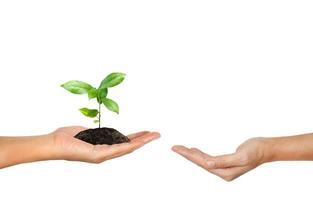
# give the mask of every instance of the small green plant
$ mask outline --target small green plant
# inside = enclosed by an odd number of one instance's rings
[[[96,98],[98,103],[98,109],[90,109],[85,107],[79,109],[82,114],[88,117],[93,118],[98,117],[96,118],[98,119],[93,121],[98,124],[100,129],[101,127],[101,104],[102,104],[109,110],[118,114],[119,112],[119,107],[117,103],[111,99],[107,98],[108,92],[108,88],[114,87],[115,86],[121,83],[124,79],[126,75],[126,74],[122,73],[114,72],[105,77],[98,88],[96,88],[87,83],[81,81],[75,80],[69,81],[61,85],[61,87],[74,94],[87,94],[89,99],[90,100]]]

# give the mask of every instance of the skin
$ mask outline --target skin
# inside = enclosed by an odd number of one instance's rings
[[[98,163],[125,155],[130,153],[150,142],[160,137],[160,133],[145,131],[128,135],[131,142],[127,143],[111,145],[93,145],[75,138],[74,135],[81,131],[86,129],[85,127],[77,126],[72,126],[70,127],[66,127],[60,128],[49,134],[36,136],[16,137],[0,137],[0,169],[18,164],[46,160],[62,160],[79,161],[93,163]]]
[[[223,155],[214,156],[207,154],[196,148],[190,148],[180,145],[173,146],[172,150],[177,153],[211,173],[218,176],[227,181],[231,181],[253,169],[267,162],[280,161],[313,160],[313,133],[286,137],[266,138],[253,138],[246,141],[240,145],[234,153]]]

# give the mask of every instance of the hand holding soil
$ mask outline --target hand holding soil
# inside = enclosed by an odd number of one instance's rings
[[[53,136],[54,144],[57,153],[61,159],[94,163],[100,163],[104,161],[125,155],[130,153],[150,142],[160,137],[160,133],[145,131],[128,135],[130,142],[118,144],[110,145],[94,145],[75,138],[74,137],[77,133],[87,129],[87,128],[79,126],[74,126],[72,127],[68,127],[60,128],[51,134]]]
[[[50,160],[66,160],[87,162],[94,163],[100,163],[104,161],[122,156],[128,154],[148,143],[160,137],[160,133],[145,131],[129,135],[130,142],[110,145],[93,145],[78,139],[74,137],[77,133],[86,129],[86,128],[79,126],[68,127],[60,128],[50,134],[34,136],[12,137],[0,137],[0,169],[3,168],[19,164],[37,161]]]

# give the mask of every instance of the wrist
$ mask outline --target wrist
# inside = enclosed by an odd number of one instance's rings
[[[16,164],[17,163],[22,163],[38,161],[54,159],[55,155],[55,148],[53,143],[53,139],[52,135],[49,134],[45,135],[31,136],[23,137],[19,137],[14,141],[13,141],[16,145],[15,144],[15,148],[12,148],[11,153],[15,159]]]
[[[48,134],[46,135],[35,136],[38,137],[36,143],[34,141],[34,150],[38,153],[35,153],[34,158],[38,160],[38,161],[43,160],[52,160],[59,159],[60,155],[54,141],[54,135],[52,134]]]
[[[261,144],[262,148],[263,156],[262,160],[262,164],[265,163],[275,161],[275,143],[274,138],[262,138]]]

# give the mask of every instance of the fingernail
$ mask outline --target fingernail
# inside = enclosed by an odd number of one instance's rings
[[[172,151],[177,152],[179,148],[178,146],[173,146],[172,149]]]
[[[154,132],[155,138],[157,139],[161,137],[161,134],[157,132]]]
[[[213,161],[207,161],[207,163],[206,163],[208,168],[214,168],[215,164],[215,162]]]

